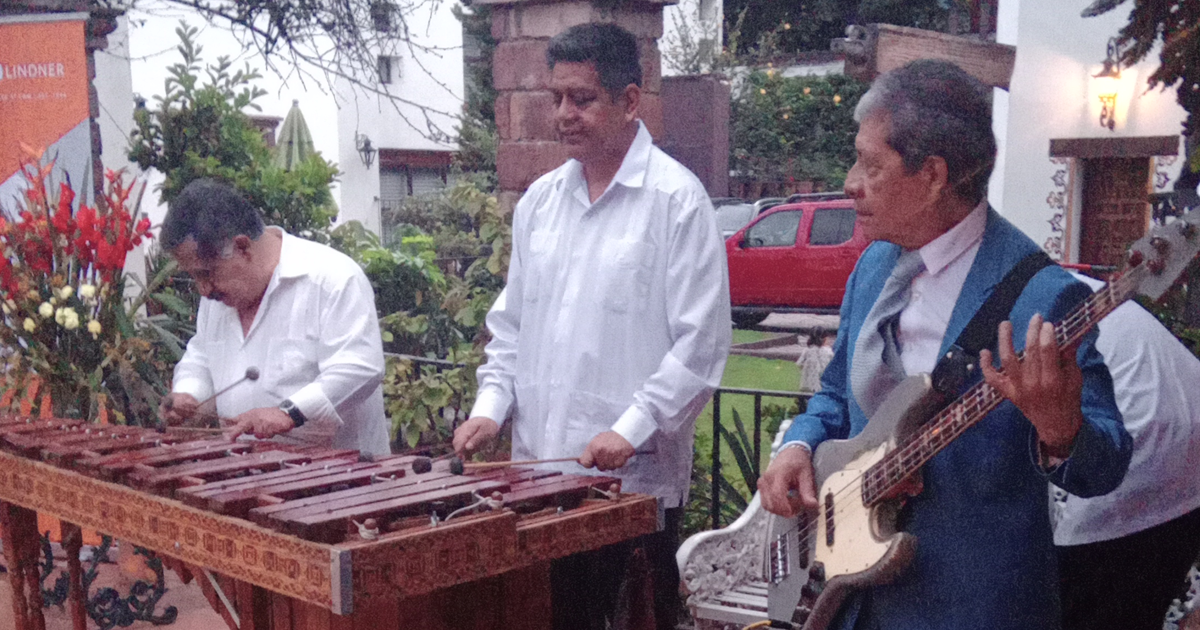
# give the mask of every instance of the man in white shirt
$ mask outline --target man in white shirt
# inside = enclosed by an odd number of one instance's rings
[[[193,280],[202,297],[197,316],[197,330],[175,370],[172,393],[163,399],[159,415],[172,424],[200,414],[213,413],[228,423],[230,438],[245,434],[308,445],[323,445],[375,454],[390,453],[381,386],[384,364],[373,290],[359,266],[348,257],[324,245],[291,236],[278,227],[265,227],[257,210],[227,185],[203,178],[188,185],[172,203],[161,230],[161,243]],[[258,371],[257,380],[244,379],[250,367]],[[215,410],[201,403],[216,394]]]
[[[673,628],[679,576],[673,559],[681,514],[689,490],[695,419],[720,381],[731,338],[730,301],[724,251],[706,191],[692,173],[654,146],[638,115],[641,75],[635,38],[612,24],[584,24],[554,37],[547,50],[558,132],[574,158],[534,182],[518,204],[514,213],[513,252],[506,286],[486,319],[493,338],[487,347],[488,363],[478,370],[479,393],[470,418],[455,432],[454,449],[468,455],[492,439],[510,416],[513,420],[512,459],[579,458],[553,468],[581,474],[592,467],[621,478],[623,491],[655,494],[666,509],[667,531],[646,547],[655,570],[658,627]],[[603,568],[554,569],[556,628],[602,627],[616,592],[601,585],[607,578],[619,578],[627,553]],[[565,577],[591,575],[591,583]]]
[[[1200,550],[1200,361],[1147,311],[1135,303],[1121,305],[1101,321],[1096,346],[1113,376],[1116,400],[1134,442],[1133,458],[1123,482],[1108,495],[1086,498],[1068,494],[1061,504],[1054,533],[1059,559],[1063,599],[1063,627],[1067,630],[1160,630],[1172,600],[1183,595],[1186,575]],[[1104,283],[1077,274],[1077,278],[1097,289]]]

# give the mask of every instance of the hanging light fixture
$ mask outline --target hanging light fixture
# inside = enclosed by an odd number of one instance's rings
[[[372,145],[371,140],[364,134],[358,134],[356,137],[356,148],[360,155],[362,161],[365,166],[370,169],[377,151]]]
[[[1099,118],[1099,126],[1106,127],[1111,131],[1115,131],[1116,117],[1116,105],[1119,92],[1121,75],[1119,46],[1116,38],[1110,38],[1107,45],[1107,52],[1101,71],[1092,76],[1098,83],[1098,97],[1101,107]]]

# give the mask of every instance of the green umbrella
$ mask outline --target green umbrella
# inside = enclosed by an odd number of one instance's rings
[[[311,134],[298,105],[298,100],[294,100],[291,108],[279,131],[277,144],[275,148],[274,164],[287,170],[291,170],[298,164],[314,153],[314,146]]]

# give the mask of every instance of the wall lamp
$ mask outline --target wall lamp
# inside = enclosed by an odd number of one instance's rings
[[[1110,38],[1107,45],[1107,52],[1101,71],[1092,76],[1099,84],[1098,97],[1101,107],[1099,118],[1100,127],[1106,127],[1111,131],[1115,130],[1116,118],[1116,107],[1120,84],[1121,75],[1119,46],[1116,38]]]
[[[370,139],[364,134],[358,134],[356,137],[356,148],[364,165],[370,169],[374,160],[377,150],[373,147]]]

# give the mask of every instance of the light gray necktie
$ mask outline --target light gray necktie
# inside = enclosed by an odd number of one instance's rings
[[[909,302],[912,281],[925,267],[917,249],[901,254],[875,303],[865,319],[856,342],[850,377],[852,392],[860,407],[868,418],[874,415],[879,405],[886,396],[906,375],[900,357],[895,335],[900,313]]]

